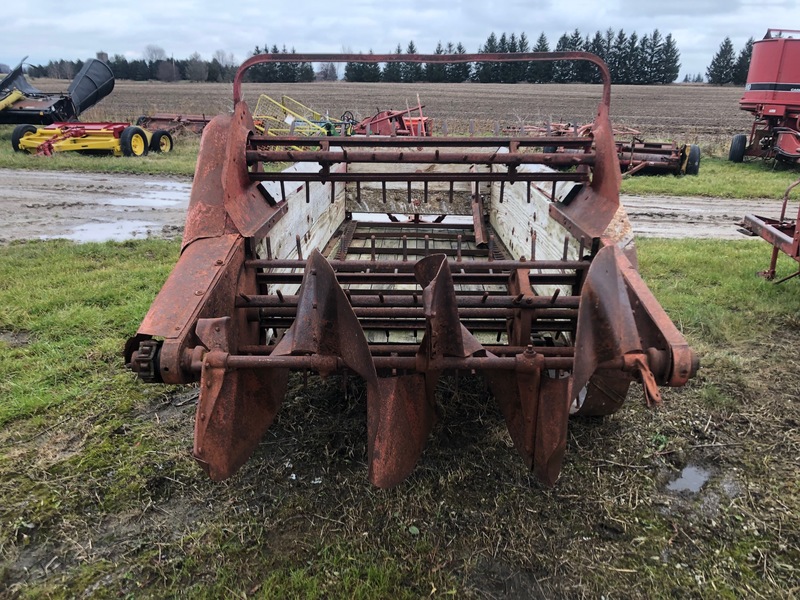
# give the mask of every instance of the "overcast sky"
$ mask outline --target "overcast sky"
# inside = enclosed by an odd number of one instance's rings
[[[87,59],[99,51],[126,56],[129,60],[143,57],[146,45],[158,45],[175,58],[186,58],[196,52],[209,61],[216,49],[232,53],[239,63],[253,52],[254,47],[275,44],[303,52],[341,52],[343,48],[386,54],[413,39],[420,53],[432,53],[438,41],[462,42],[468,52],[477,52],[490,33],[526,33],[532,45],[543,31],[553,49],[562,32],[579,29],[583,35],[610,28],[643,34],[658,28],[663,36],[672,32],[681,53],[681,75],[703,73],[723,39],[729,35],[737,52],[750,36],[760,40],[768,28],[800,28],[800,0],[609,0],[597,2],[586,0],[441,0],[435,3],[418,0],[345,1],[319,0],[287,2],[240,0],[226,3],[207,0],[154,0],[77,2],[73,0],[38,0],[34,2],[5,2],[0,21],[0,62],[15,66],[26,54],[30,64],[44,64],[53,59]]]

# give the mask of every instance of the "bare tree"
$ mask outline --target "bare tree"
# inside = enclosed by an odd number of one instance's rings
[[[234,54],[226,52],[222,49],[218,49],[213,53],[212,59],[216,59],[219,64],[224,67],[231,67],[236,65],[236,60]]]
[[[167,56],[165,50],[159,46],[152,44],[146,46],[145,50],[144,55],[145,60],[149,63],[166,60]]]
[[[315,74],[315,79],[319,81],[336,81],[338,78],[336,64],[331,62],[327,62],[325,63],[321,63],[319,69]]]

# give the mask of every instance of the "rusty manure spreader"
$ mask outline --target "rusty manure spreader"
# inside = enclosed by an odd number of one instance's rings
[[[367,400],[367,457],[370,482],[385,489],[405,480],[419,461],[436,419],[435,393],[439,379],[461,372],[483,375],[504,416],[515,448],[540,481],[553,486],[562,468],[569,415],[608,415],[620,408],[634,379],[641,382],[647,404],[660,403],[659,385],[682,386],[698,369],[695,355],[638,274],[630,223],[619,201],[620,171],[609,118],[610,78],[606,65],[593,54],[577,52],[480,55],[258,55],[246,60],[234,78],[234,114],[217,116],[204,128],[179,260],[125,351],[126,362],[145,382],[200,383],[192,455],[214,481],[232,476],[251,456],[284,401],[290,371],[351,372],[364,380]],[[590,136],[576,138],[423,136],[279,137],[258,134],[241,90],[244,73],[255,64],[288,60],[303,62],[440,62],[582,60],[594,63],[603,77],[602,96]],[[573,145],[580,153],[542,153],[542,147]]]

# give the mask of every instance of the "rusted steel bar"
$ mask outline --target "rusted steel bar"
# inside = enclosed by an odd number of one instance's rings
[[[392,344],[369,344],[369,350],[373,356],[383,355],[412,356],[417,354],[420,348],[418,344],[411,344],[396,343]],[[569,346],[552,347],[544,346],[534,346],[534,350],[539,354],[546,356],[571,357],[574,355],[574,348]],[[486,350],[496,355],[511,356],[524,352],[527,348],[522,346],[488,345],[483,345]],[[238,348],[239,354],[258,355],[269,355],[277,345],[243,345]]]
[[[348,255],[362,255],[366,254],[379,255],[393,255],[397,254],[397,248],[385,247],[378,247],[374,248],[374,253],[372,248],[356,247],[351,246],[348,250]],[[430,254],[430,248],[412,248],[408,250],[408,256],[426,256]],[[464,249],[462,252],[463,256],[485,256],[487,251],[478,249]],[[437,248],[434,253],[440,253],[449,256],[456,256],[456,249],[451,249]]]
[[[580,296],[559,296],[554,303],[549,296],[529,296],[523,299],[509,295],[481,296],[457,296],[459,308],[474,307],[497,308],[579,308]],[[422,295],[418,291],[415,296],[399,295],[394,292],[384,293],[373,290],[363,290],[367,292],[371,292],[371,296],[361,296],[352,293],[360,290],[351,290],[350,304],[354,307],[392,306],[397,307],[423,307]],[[297,305],[299,295],[258,295],[250,294],[246,299],[238,298],[235,306],[239,308],[293,307]]]
[[[333,142],[330,137],[296,136],[264,136],[254,135],[249,140],[248,148],[273,148],[277,146],[316,147],[325,142],[340,148],[354,147],[383,148],[421,147],[444,148],[486,148],[507,147],[512,144],[523,147],[561,146],[567,148],[590,148],[593,142],[591,137],[571,137],[553,136],[512,138],[487,136],[488,137],[415,137],[411,136],[391,137],[352,137],[336,138]],[[538,153],[542,155],[558,156],[562,153]]]
[[[452,268],[468,272],[513,270],[523,268],[545,270],[584,270],[590,267],[590,261],[560,260],[539,260],[535,261],[519,260],[476,260],[459,262],[449,261]],[[332,268],[338,273],[363,271],[369,268],[373,273],[382,272],[393,272],[413,274],[414,264],[409,262],[395,259],[391,260],[372,261],[364,260],[328,260]],[[305,267],[307,261],[292,259],[252,259],[245,261],[245,267],[252,268],[287,269],[287,268],[300,269]]]
[[[311,369],[326,372],[346,369],[344,360],[335,356],[316,355],[304,356],[256,356],[233,355],[221,352],[209,352],[204,359],[210,367],[220,367],[230,369],[290,369],[294,370]],[[439,365],[446,370],[504,370],[513,371],[518,368],[518,362],[515,357],[494,357],[469,357],[465,358],[445,357],[439,358]],[[376,369],[401,369],[415,371],[417,367],[417,357],[372,357]],[[573,365],[573,359],[569,357],[544,356],[544,367],[548,369],[569,370]],[[202,368],[202,363],[198,362],[197,369]]]
[[[422,334],[425,329],[425,319],[397,318],[371,318],[361,320],[360,325],[364,331],[406,331],[417,330]],[[471,332],[488,332],[495,333],[499,336],[505,335],[506,331],[507,319],[471,318],[460,321]],[[537,332],[560,332],[567,331],[572,333],[575,329],[575,319],[568,320],[549,320],[537,321]],[[259,320],[263,327],[281,329],[290,327],[296,320],[292,317],[277,317],[265,318]]]
[[[457,172],[452,173],[430,172],[333,173],[315,172],[316,173],[290,172],[250,172],[249,176],[252,181],[309,182],[420,182],[469,182],[480,181],[493,182],[505,181],[512,182],[545,181],[556,182],[567,181],[587,183],[591,180],[589,173],[577,172],[502,172],[498,171],[481,173]]]
[[[592,153],[569,154],[517,153],[458,153],[426,152],[420,151],[411,153],[382,151],[350,151],[345,153],[340,151],[321,151],[269,150],[267,151],[247,151],[246,156],[248,164],[255,164],[259,162],[297,162],[334,163],[372,163],[391,164],[402,163],[461,164],[465,165],[478,164],[489,164],[517,166],[523,164],[544,164],[556,167],[569,167],[579,165],[594,165],[595,157]]]
[[[577,315],[576,309],[564,308],[545,308],[541,305],[536,307],[529,305],[522,304],[517,307],[510,308],[496,307],[458,307],[458,317],[464,319],[487,319],[512,318],[516,310],[535,310],[540,311],[536,319],[575,319]],[[425,315],[423,307],[393,306],[375,306],[361,307],[355,306],[352,311],[360,319],[402,318],[407,319],[424,319]],[[283,317],[294,317],[296,313],[296,306],[287,305],[283,306],[273,305],[263,314],[264,318]]]
[[[417,281],[413,273],[373,272],[337,272],[337,280],[342,284],[377,284],[404,285],[411,284],[416,285]],[[464,272],[454,272],[453,278],[456,285],[506,285],[508,281],[508,273]],[[576,279],[575,275],[560,273],[531,273],[531,283],[537,285],[555,285],[574,286]],[[265,283],[277,283],[300,284],[304,273],[265,272],[256,274],[257,281]],[[466,267],[470,262],[458,263],[460,269],[462,265]],[[405,264],[414,264],[410,262]]]

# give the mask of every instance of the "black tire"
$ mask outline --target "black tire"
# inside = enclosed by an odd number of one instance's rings
[[[730,147],[728,160],[735,163],[739,163],[743,162],[748,140],[747,135],[743,134],[737,134],[732,139]]]
[[[165,130],[156,130],[153,134],[151,140],[149,150],[156,153],[167,153],[171,152],[174,146],[174,142],[170,133]]]
[[[123,155],[129,157],[145,156],[148,152],[148,144],[145,132],[140,128],[136,126],[129,126],[123,130],[120,136],[120,142],[121,150]]]
[[[688,155],[685,170],[685,175],[698,175],[699,171],[701,152],[698,145],[691,145],[688,151]]]
[[[12,147],[15,152],[20,152],[25,151],[20,148],[20,141],[26,136],[30,134],[36,133],[37,129],[35,126],[28,124],[22,124],[15,127],[12,133],[11,139]]]

